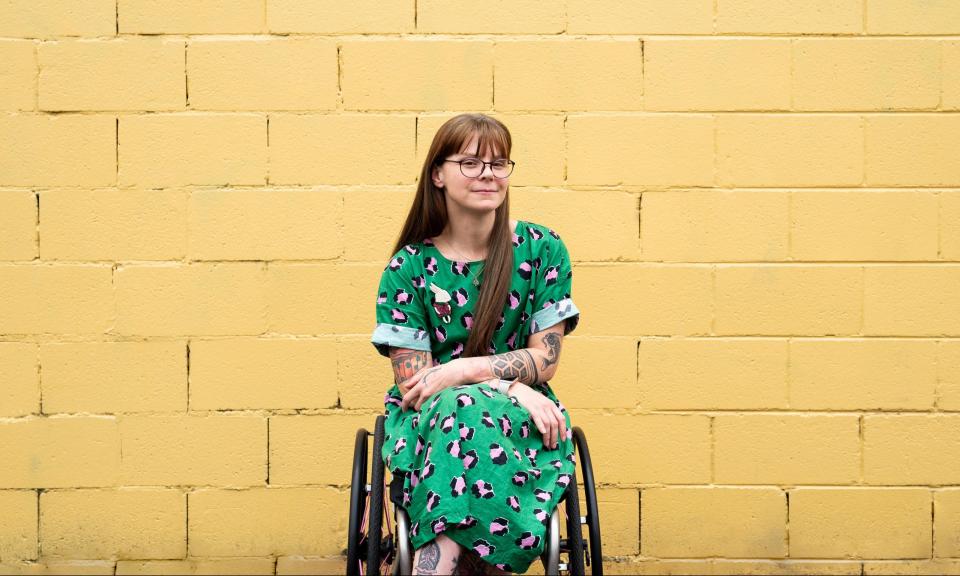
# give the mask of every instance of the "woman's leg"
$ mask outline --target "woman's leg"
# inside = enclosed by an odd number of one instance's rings
[[[458,573],[458,566],[462,551],[462,547],[457,543],[443,534],[440,535],[415,551],[412,575],[449,575]]]

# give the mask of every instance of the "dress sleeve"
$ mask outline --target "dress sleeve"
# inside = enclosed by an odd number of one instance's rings
[[[530,334],[541,331],[566,319],[564,336],[574,330],[579,322],[579,311],[571,296],[572,278],[572,268],[567,248],[558,234],[552,230],[548,230],[549,235],[544,237],[546,243],[535,285],[534,310],[530,325]]]
[[[381,276],[376,301],[376,326],[372,335],[371,342],[382,356],[388,357],[390,346],[428,351],[432,350],[426,322],[426,311],[421,289],[424,284],[423,272],[419,270],[414,255],[407,250],[410,246],[396,253],[384,269]]]

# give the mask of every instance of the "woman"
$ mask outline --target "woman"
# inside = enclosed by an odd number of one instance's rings
[[[546,526],[575,468],[569,416],[547,382],[557,370],[562,338],[579,323],[579,313],[570,296],[572,272],[567,249],[555,231],[534,222],[509,220],[510,131],[499,121],[483,114],[462,114],[447,121],[437,132],[425,160],[414,201],[379,286],[372,343],[382,355],[392,358],[396,382],[385,395],[386,420],[382,457],[394,476],[403,478],[403,504],[410,515],[415,574],[523,573],[543,551]]]

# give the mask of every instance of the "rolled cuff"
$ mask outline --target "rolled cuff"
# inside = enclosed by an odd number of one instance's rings
[[[371,342],[382,356],[389,357],[389,347],[396,347],[427,351],[432,351],[429,333],[421,329],[382,323],[378,323],[372,335]]]
[[[531,320],[529,333],[532,334],[541,331],[554,325],[566,319],[569,319],[565,326],[564,335],[568,334],[574,330],[579,322],[579,316],[580,312],[571,298],[565,298],[534,313]]]

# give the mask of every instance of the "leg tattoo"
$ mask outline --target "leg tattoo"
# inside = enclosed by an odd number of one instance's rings
[[[440,558],[440,548],[436,540],[432,540],[420,549],[418,550],[419,556],[419,560],[415,567],[414,573],[420,575],[438,575],[437,568]]]

